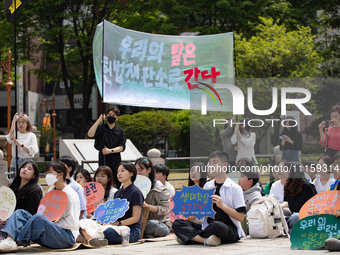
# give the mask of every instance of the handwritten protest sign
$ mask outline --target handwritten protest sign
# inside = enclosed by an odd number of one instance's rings
[[[171,211],[176,215],[182,215],[186,217],[186,218],[190,216],[194,216],[200,219],[200,218],[208,216],[213,218],[215,214],[212,207],[212,201],[210,197],[213,195],[215,189],[205,190],[196,185],[191,187],[183,186],[182,190],[177,192],[173,198],[174,203],[174,207]]]
[[[231,92],[227,89],[223,89],[215,84],[232,84],[234,77],[233,54],[233,33],[228,33],[203,36],[175,36],[150,34],[123,28],[104,20],[102,23],[98,24],[93,41],[93,61],[97,84],[100,93],[103,97],[103,102],[127,105],[184,109],[201,109],[201,97],[204,93],[212,98],[212,100],[206,100],[207,110],[231,111],[232,107]]]
[[[338,239],[340,236],[340,218],[335,217],[334,215],[326,214],[322,214],[318,215],[310,216],[304,218],[300,220],[293,226],[290,237],[291,245],[291,249],[306,249],[304,250],[317,249],[322,247],[325,245],[325,241],[329,238],[334,238]]]
[[[89,214],[95,211],[98,207],[98,206],[104,202],[104,196],[105,192],[104,188],[101,184],[94,182],[88,182],[83,185],[83,186],[86,198],[86,204],[87,214]]]
[[[175,215],[173,211],[172,210],[174,207],[174,203],[172,199],[170,199],[170,210],[169,214],[170,218],[170,221],[173,222],[177,219],[187,219],[182,215]]]
[[[145,198],[149,192],[151,188],[151,182],[149,178],[145,176],[141,175],[137,175],[136,179],[134,183],[141,191],[144,197]]]
[[[305,217],[313,215],[326,214],[335,214],[335,213],[340,211],[340,191],[335,190],[333,191],[325,191],[318,194],[314,196],[305,203],[302,207],[299,212],[299,218],[301,219]]]
[[[118,219],[124,216],[125,212],[129,209],[129,202],[125,199],[121,199],[117,198],[112,201],[112,200],[100,205],[96,210],[94,214],[94,217],[96,220],[98,222],[107,224],[111,222],[115,222]]]
[[[45,215],[49,219],[53,222],[59,220],[61,216],[67,208],[68,198],[66,193],[62,191],[58,190],[52,190],[45,195],[41,201],[38,208],[37,213],[41,213]]]
[[[16,205],[16,197],[14,192],[9,188],[5,186],[2,186],[0,189],[0,219],[3,220],[3,221],[8,219],[13,213],[15,209]]]

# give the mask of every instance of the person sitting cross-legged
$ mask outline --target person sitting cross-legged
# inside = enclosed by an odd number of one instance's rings
[[[228,155],[222,151],[215,151],[209,155],[209,165],[208,169],[210,178],[213,179],[204,185],[204,189],[216,189],[214,193],[211,197],[213,204],[213,208],[216,213],[214,218],[208,217],[204,218],[203,224],[200,224],[186,220],[180,219],[175,220],[172,227],[176,235],[176,241],[181,244],[188,244],[201,243],[205,245],[212,246],[220,245],[222,243],[232,243],[237,242],[240,238],[245,237],[244,231],[242,230],[241,223],[244,218],[244,213],[246,210],[243,194],[241,187],[227,177],[227,173],[223,169],[228,166]]]
[[[53,222],[43,214],[39,213],[32,215],[27,211],[20,209],[15,211],[8,220],[5,226],[0,233],[7,239],[0,241],[0,253],[16,251],[18,248],[16,241],[20,242],[24,246],[30,245],[31,241],[45,247],[53,249],[64,249],[69,248],[76,244],[76,239],[79,233],[78,228],[80,209],[80,205],[79,198],[76,192],[68,185],[69,181],[66,177],[67,171],[65,165],[60,162],[51,162],[46,167],[46,182],[50,187],[54,186],[56,190],[63,191],[67,196],[67,206],[65,210],[58,221]]]

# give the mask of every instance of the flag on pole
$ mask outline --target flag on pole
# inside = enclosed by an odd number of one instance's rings
[[[31,0],[4,0],[5,10],[6,15],[7,19],[9,22],[13,22],[17,16],[18,16],[21,11]],[[16,9],[15,7],[16,5]]]

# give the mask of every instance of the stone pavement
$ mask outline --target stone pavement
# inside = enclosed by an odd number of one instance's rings
[[[142,244],[132,245],[125,247],[116,247],[92,249],[91,248],[85,249],[78,249],[73,251],[61,252],[60,255],[91,255],[95,254],[106,255],[142,254],[153,254],[151,255],[159,254],[184,255],[193,254],[198,255],[209,254],[220,255],[218,254],[239,255],[253,255],[255,254],[264,255],[268,254],[273,255],[308,254],[316,255],[323,254],[330,254],[327,250],[322,249],[316,250],[294,250],[290,249],[290,243],[289,239],[284,237],[272,239],[254,239],[247,237],[234,244],[227,244],[214,247],[210,247],[201,245],[179,245],[175,240],[152,242],[146,242]],[[29,255],[42,253],[40,254],[44,255],[46,254],[55,255],[59,252],[36,252],[18,251],[16,254],[21,255],[25,254]]]

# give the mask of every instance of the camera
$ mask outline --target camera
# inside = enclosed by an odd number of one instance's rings
[[[325,126],[324,124],[325,128],[329,128],[328,127],[333,125],[333,123],[329,120],[325,120]]]

